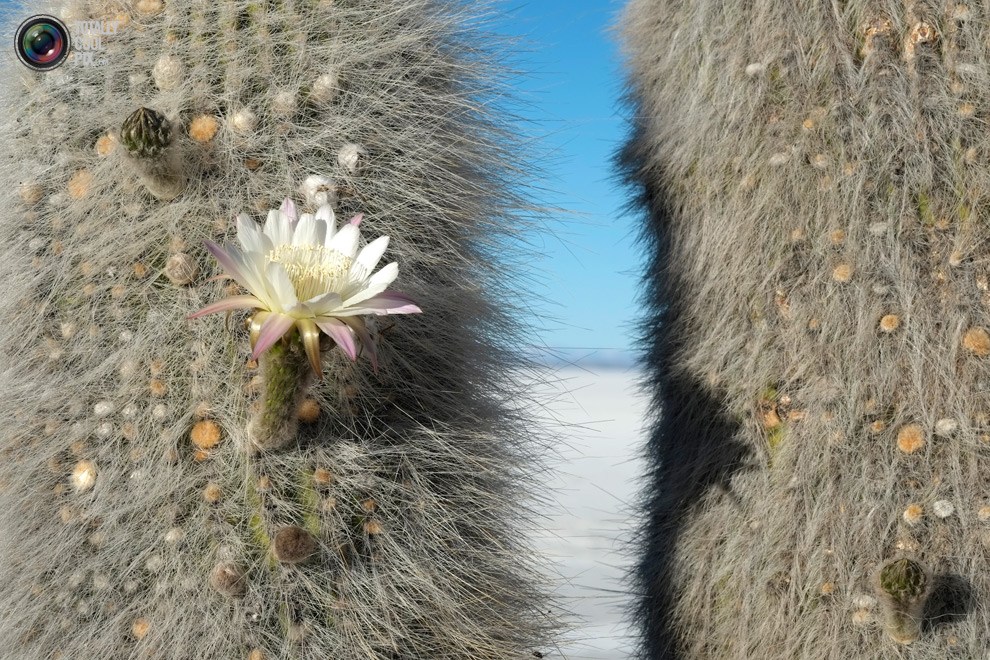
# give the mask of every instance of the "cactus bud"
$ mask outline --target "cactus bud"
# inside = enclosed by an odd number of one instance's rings
[[[173,146],[173,132],[171,123],[161,112],[142,107],[130,115],[123,123],[120,130],[120,140],[130,158],[130,161],[142,182],[151,194],[163,201],[169,201],[177,197],[186,188],[187,182],[181,155]]]
[[[877,575],[878,594],[883,607],[885,628],[892,639],[902,644],[909,644],[920,638],[924,607],[931,589],[931,577],[927,568],[917,560],[906,557],[901,557],[887,562],[882,565]]]
[[[880,575],[881,588],[891,597],[900,602],[907,603],[922,596],[927,589],[928,577],[924,567],[917,562],[907,558],[902,558],[887,563],[881,570]]]
[[[135,111],[123,122],[120,132],[121,142],[132,156],[139,158],[160,158],[172,142],[172,127],[168,119],[161,113],[155,110],[142,107]]]

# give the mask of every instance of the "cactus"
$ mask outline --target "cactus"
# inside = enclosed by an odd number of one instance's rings
[[[536,433],[518,382],[528,372],[517,341],[528,330],[517,275],[527,250],[518,238],[527,165],[498,97],[506,98],[497,40],[484,35],[483,7],[428,0],[94,0],[71,2],[57,12],[70,26],[82,19],[118,21],[96,64],[32,74],[15,62],[1,71],[5,103],[0,139],[9,158],[0,169],[0,202],[6,210],[0,270],[4,280],[2,399],[8,423],[0,433],[0,657],[17,659],[124,658],[182,659],[406,658],[499,660],[530,657],[551,645],[559,624],[541,562],[529,547],[546,434]],[[208,253],[203,242],[232,243],[237,213],[259,222],[287,196],[307,212],[331,203],[340,218],[362,213],[365,237],[390,236],[387,258],[401,264],[400,284],[424,310],[422,316],[366,316],[358,327],[377,348],[352,360],[330,341],[302,346],[294,335],[251,360],[255,324],[248,309],[189,320],[190,313],[240,291]],[[314,354],[323,379],[312,378]],[[24,1],[17,17],[36,10]]]
[[[876,591],[883,607],[884,623],[890,637],[901,644],[910,644],[920,637],[922,630],[922,621],[925,605],[932,586],[931,578],[925,566],[914,559],[903,557],[885,562],[877,572]]]
[[[982,657],[990,624],[988,550],[990,544],[990,400],[987,396],[990,325],[987,260],[990,139],[984,125],[990,109],[990,15],[983,4],[939,0],[727,3],[631,0],[621,20],[628,70],[627,100],[634,120],[618,162],[643,219],[642,240],[651,252],[645,278],[644,360],[655,409],[648,441],[649,474],[634,577],[643,658],[900,658],[906,652],[884,633],[884,613],[874,594],[874,569],[891,556],[912,554],[930,568],[933,601],[946,601],[957,616],[936,616],[915,602],[910,658]],[[948,576],[975,597],[969,600],[936,591]]]
[[[121,126],[119,138],[124,150],[130,157],[130,165],[150,192],[156,197],[164,201],[172,200],[182,192],[186,185],[186,178],[182,170],[183,164],[182,154],[173,145],[173,130],[170,121],[162,114],[154,110],[141,107],[126,118]]]

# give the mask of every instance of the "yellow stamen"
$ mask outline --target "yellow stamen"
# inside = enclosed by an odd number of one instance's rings
[[[340,252],[328,249],[322,245],[305,244],[307,245],[280,245],[266,255],[266,263],[281,263],[293,285],[297,297],[301,302],[325,293],[341,291],[345,285],[353,260]]]

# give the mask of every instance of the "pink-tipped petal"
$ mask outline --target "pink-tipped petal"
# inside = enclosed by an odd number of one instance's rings
[[[355,226],[359,226],[363,220],[363,214],[358,214],[350,219],[349,223]]]
[[[363,320],[356,317],[352,317],[342,319],[356,334],[361,344],[362,352],[367,352],[369,358],[372,364],[373,372],[377,374],[379,365],[378,360],[378,356],[375,344],[369,333]]]
[[[283,201],[279,211],[286,216],[290,220],[290,224],[294,229],[298,216],[297,209],[295,203],[290,198],[286,197]]]
[[[334,312],[334,316],[343,317],[348,317],[367,314],[381,315],[396,314],[411,314],[422,313],[420,307],[408,296],[399,292],[391,291],[385,291],[359,303],[352,307],[347,307]]]
[[[250,295],[240,295],[226,298],[209,305],[186,317],[188,319],[192,319],[213,313],[237,309],[258,308],[264,307],[264,305],[257,297]]]
[[[243,256],[236,248],[230,248],[226,250],[210,240],[204,240],[205,246],[223,267],[228,275],[257,297],[265,298],[266,289]]]
[[[311,319],[296,319],[296,326],[299,330],[300,336],[311,366],[317,375],[318,379],[322,380],[322,369],[319,345],[320,331],[315,322]]]
[[[238,240],[241,244],[246,252],[253,252],[268,253],[273,247],[271,241],[248,215],[242,213],[237,216],[236,221]]]
[[[290,330],[296,322],[294,318],[280,314],[272,314],[264,320],[257,341],[252,354],[252,358],[257,359],[266,350]]]
[[[337,319],[329,317],[320,317],[314,320],[318,327],[331,337],[352,361],[356,361],[357,357],[357,348],[353,329],[348,325]]]

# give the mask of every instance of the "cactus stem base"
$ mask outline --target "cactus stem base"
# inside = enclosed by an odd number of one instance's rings
[[[248,434],[255,450],[263,451],[284,448],[295,440],[299,424],[296,412],[304,397],[313,376],[299,335],[294,333],[272,346],[261,355],[260,364],[263,386],[262,397],[248,425]]]

